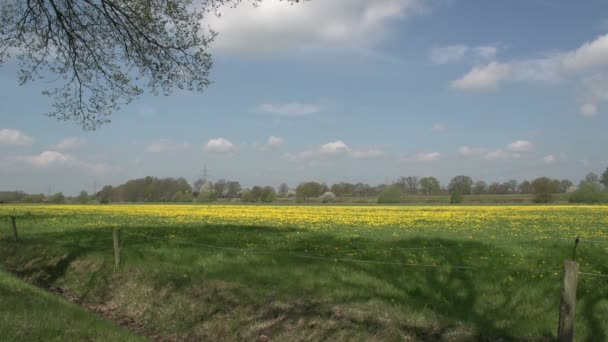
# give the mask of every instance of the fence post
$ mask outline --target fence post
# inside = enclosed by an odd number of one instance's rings
[[[563,342],[570,342],[574,341],[575,326],[574,328],[576,296],[577,280],[579,270],[579,266],[577,262],[568,260],[564,260],[564,273],[562,293],[560,307],[558,331],[558,341]]]
[[[15,241],[15,242],[19,242],[20,240],[18,235],[16,221],[16,217],[14,216],[10,216],[10,219],[14,235]]]
[[[118,270],[120,263],[120,249],[119,232],[119,228],[113,228],[113,237],[114,255],[114,259],[115,263],[114,268],[115,271]]]

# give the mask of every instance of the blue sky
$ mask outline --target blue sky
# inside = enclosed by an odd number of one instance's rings
[[[224,9],[222,18],[209,18],[207,23],[220,33],[212,48],[215,65],[211,74],[214,84],[204,93],[176,92],[170,97],[145,95],[113,115],[111,123],[94,132],[84,132],[75,124],[55,121],[42,115],[50,110],[50,100],[41,94],[47,80],[18,87],[14,63],[0,67],[0,189],[45,192],[49,188],[71,194],[105,184],[116,184],[140,176],[183,176],[192,181],[207,163],[212,179],[236,179],[246,186],[288,184],[292,186],[306,180],[384,183],[403,175],[435,176],[445,183],[454,175],[465,174],[479,180],[531,179],[542,175],[579,180],[589,171],[600,172],[608,166],[608,33],[608,3],[601,1],[530,1],[314,0],[295,6],[268,0],[258,9],[246,4],[234,9]]]

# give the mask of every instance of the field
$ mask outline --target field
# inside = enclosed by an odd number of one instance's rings
[[[22,341],[26,340],[35,341],[65,340],[80,341],[140,341],[144,339],[132,334],[110,322],[89,313],[76,305],[71,303],[48,292],[26,283],[0,270],[0,306],[2,310],[0,314],[0,329],[3,341]]]
[[[115,320],[141,334],[159,340],[186,339],[221,340],[316,340],[331,339],[354,340],[437,340],[504,339],[552,340],[556,335],[563,260],[572,257],[575,236],[582,238],[575,255],[582,272],[608,274],[608,206],[303,206],[203,205],[110,205],[4,206],[0,206],[0,216],[16,215],[22,242],[13,242],[9,224],[0,225],[0,262],[4,269],[43,288],[60,288],[67,298]],[[576,330],[578,340],[604,340],[608,339],[608,279],[590,274],[579,275]],[[122,263],[118,271],[113,271],[112,227],[121,227]]]

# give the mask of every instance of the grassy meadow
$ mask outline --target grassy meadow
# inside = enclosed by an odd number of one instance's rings
[[[60,341],[70,340],[75,341],[143,341],[144,339],[135,335],[107,320],[96,316],[71,303],[60,297],[29,284],[5,272],[0,270],[0,330],[3,341],[49,341],[53,340]]]
[[[572,257],[575,236],[582,237],[576,253],[582,272],[608,274],[608,206],[398,206],[146,205],[0,205],[0,250],[0,265],[9,272],[43,288],[61,289],[65,297],[89,309],[107,315],[141,335],[160,340],[404,340],[521,340],[553,340],[556,335],[563,260]],[[576,325],[578,341],[608,340],[608,278],[579,275]],[[118,271],[113,270],[112,227],[121,227],[122,263]],[[22,242],[14,243],[6,216],[16,215]],[[12,294],[2,290],[0,300],[16,300]]]

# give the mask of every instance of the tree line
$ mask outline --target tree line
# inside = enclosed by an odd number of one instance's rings
[[[0,191],[0,203],[18,202],[29,203],[132,203],[141,202],[145,203],[172,202],[176,203],[209,202],[220,201],[224,202],[271,203],[278,199],[289,198],[298,202],[315,201],[330,202],[340,198],[346,201],[350,198],[377,198],[379,203],[400,203],[404,197],[417,196],[449,195],[451,203],[460,203],[466,195],[499,195],[520,194],[533,195],[533,201],[542,203],[551,202],[554,198],[553,194],[570,193],[569,201],[587,203],[608,202],[608,168],[601,176],[590,172],[576,185],[569,180],[540,177],[533,180],[496,182],[474,181],[471,177],[464,175],[455,176],[444,187],[436,177],[425,177],[419,178],[415,176],[401,177],[389,184],[372,185],[361,182],[357,183],[341,182],[330,185],[314,181],[300,183],[296,188],[291,188],[284,182],[276,188],[269,186],[254,186],[250,188],[243,188],[239,182],[221,179],[213,182],[200,178],[190,184],[185,178],[159,178],[150,176],[131,180],[117,186],[107,185],[96,193],[90,194],[83,190],[78,196],[68,197],[59,192],[51,195],[30,194],[20,191]]]

